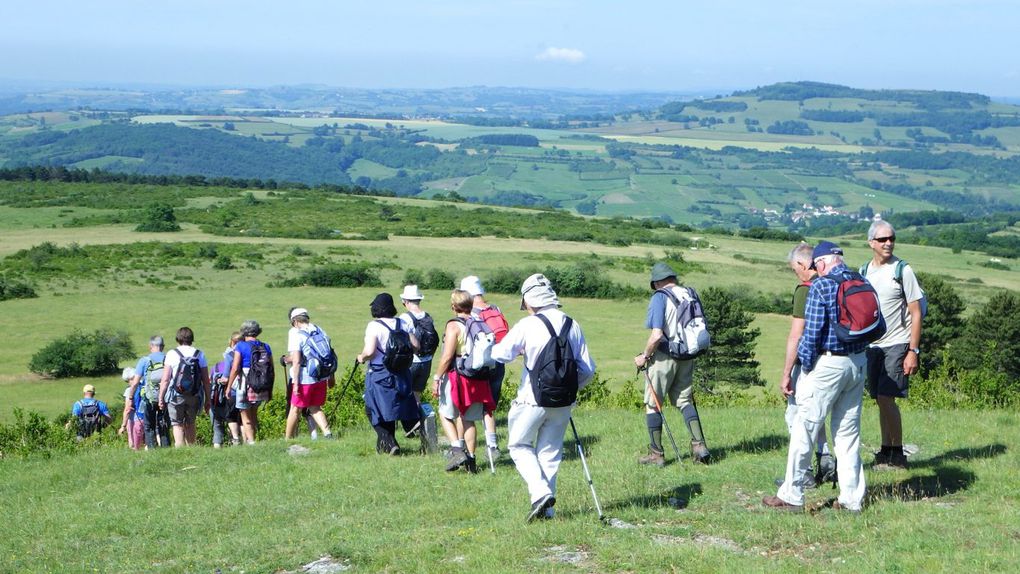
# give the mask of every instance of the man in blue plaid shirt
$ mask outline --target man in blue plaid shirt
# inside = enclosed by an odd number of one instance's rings
[[[805,309],[805,327],[797,349],[802,371],[797,390],[798,412],[792,427],[785,480],[776,495],[763,498],[763,505],[779,510],[802,511],[804,506],[803,482],[810,467],[814,436],[831,411],[831,430],[838,467],[839,498],[832,507],[860,513],[865,490],[865,480],[860,457],[860,423],[866,361],[864,343],[849,345],[839,340],[836,335],[838,283],[828,276],[837,276],[850,271],[843,262],[841,249],[831,242],[823,241],[812,251],[813,266],[820,276],[810,286]]]

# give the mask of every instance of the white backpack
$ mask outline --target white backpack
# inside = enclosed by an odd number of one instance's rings
[[[667,296],[666,315],[664,333],[667,337],[668,347],[668,354],[673,358],[684,360],[692,359],[708,350],[710,343],[710,336],[702,304],[695,290],[689,287],[671,286],[672,287],[657,290]]]
[[[491,355],[493,346],[495,342],[495,336],[491,329],[484,320],[472,318],[466,319],[459,318],[454,319],[464,325],[466,342],[465,354],[456,358],[455,365],[456,371],[463,376],[471,378],[488,378],[490,369],[496,364]]]

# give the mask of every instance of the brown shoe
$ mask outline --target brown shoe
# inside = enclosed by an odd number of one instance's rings
[[[843,505],[836,499],[832,504],[832,509],[834,510],[857,515],[861,515],[861,509],[852,509],[848,508]]]
[[[693,462],[701,464],[708,464],[710,461],[711,455],[704,441],[697,441],[691,440],[691,451]]]
[[[649,454],[638,459],[639,464],[648,465],[654,465],[658,467],[665,467],[665,462],[664,453],[650,448]]]
[[[803,512],[804,508],[803,505],[794,505],[787,502],[776,496],[765,496],[762,500],[763,505],[771,509],[792,512]]]

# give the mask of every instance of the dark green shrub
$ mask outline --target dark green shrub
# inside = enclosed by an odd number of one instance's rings
[[[323,266],[310,269],[303,272],[296,278],[286,279],[269,284],[274,287],[295,287],[299,286],[336,287],[348,288],[353,287],[382,287],[383,285],[376,270],[368,265],[350,263]]]
[[[141,221],[134,231],[145,232],[174,232],[182,230],[177,221],[173,206],[166,204],[154,204],[143,210],[141,217]]]
[[[203,258],[210,259],[215,259],[218,255],[218,249],[216,245],[210,243],[200,245],[197,252],[198,256]]]
[[[404,285],[416,285],[420,286],[424,285],[425,280],[423,272],[417,269],[407,269],[404,274],[402,281]]]
[[[723,289],[711,287],[699,293],[704,309],[711,337],[711,346],[708,351],[700,356],[695,373],[695,381],[701,388],[710,390],[720,383],[726,383],[737,386],[763,386],[764,382],[761,377],[759,364],[754,357],[755,340],[760,334],[760,329],[750,327],[754,317],[746,308],[740,299],[734,299]]]
[[[29,369],[33,372],[49,377],[57,378],[107,375],[119,372],[118,362],[136,357],[127,332],[108,329],[100,329],[89,334],[77,329],[64,338],[53,341],[34,355],[29,364]]]
[[[606,380],[601,378],[597,371],[590,382],[578,392],[577,401],[578,405],[594,407],[604,407],[609,406],[609,401],[611,393]]]
[[[2,276],[0,276],[0,301],[15,299],[37,298],[38,296],[33,287],[27,283]]]
[[[439,290],[450,290],[456,287],[456,280],[454,274],[438,268],[431,268],[428,272],[424,282],[420,288]]]
[[[219,270],[226,270],[233,269],[234,267],[231,257],[227,255],[221,255],[216,258],[213,264],[213,268]]]

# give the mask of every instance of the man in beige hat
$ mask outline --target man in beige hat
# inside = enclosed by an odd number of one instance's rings
[[[111,422],[112,418],[105,402],[95,399],[96,390],[93,384],[86,384],[83,388],[83,398],[75,402],[72,408],[72,414],[75,418],[68,421],[67,428],[71,425],[73,421],[77,420],[77,436],[81,439],[89,436],[95,432],[100,430]]]

